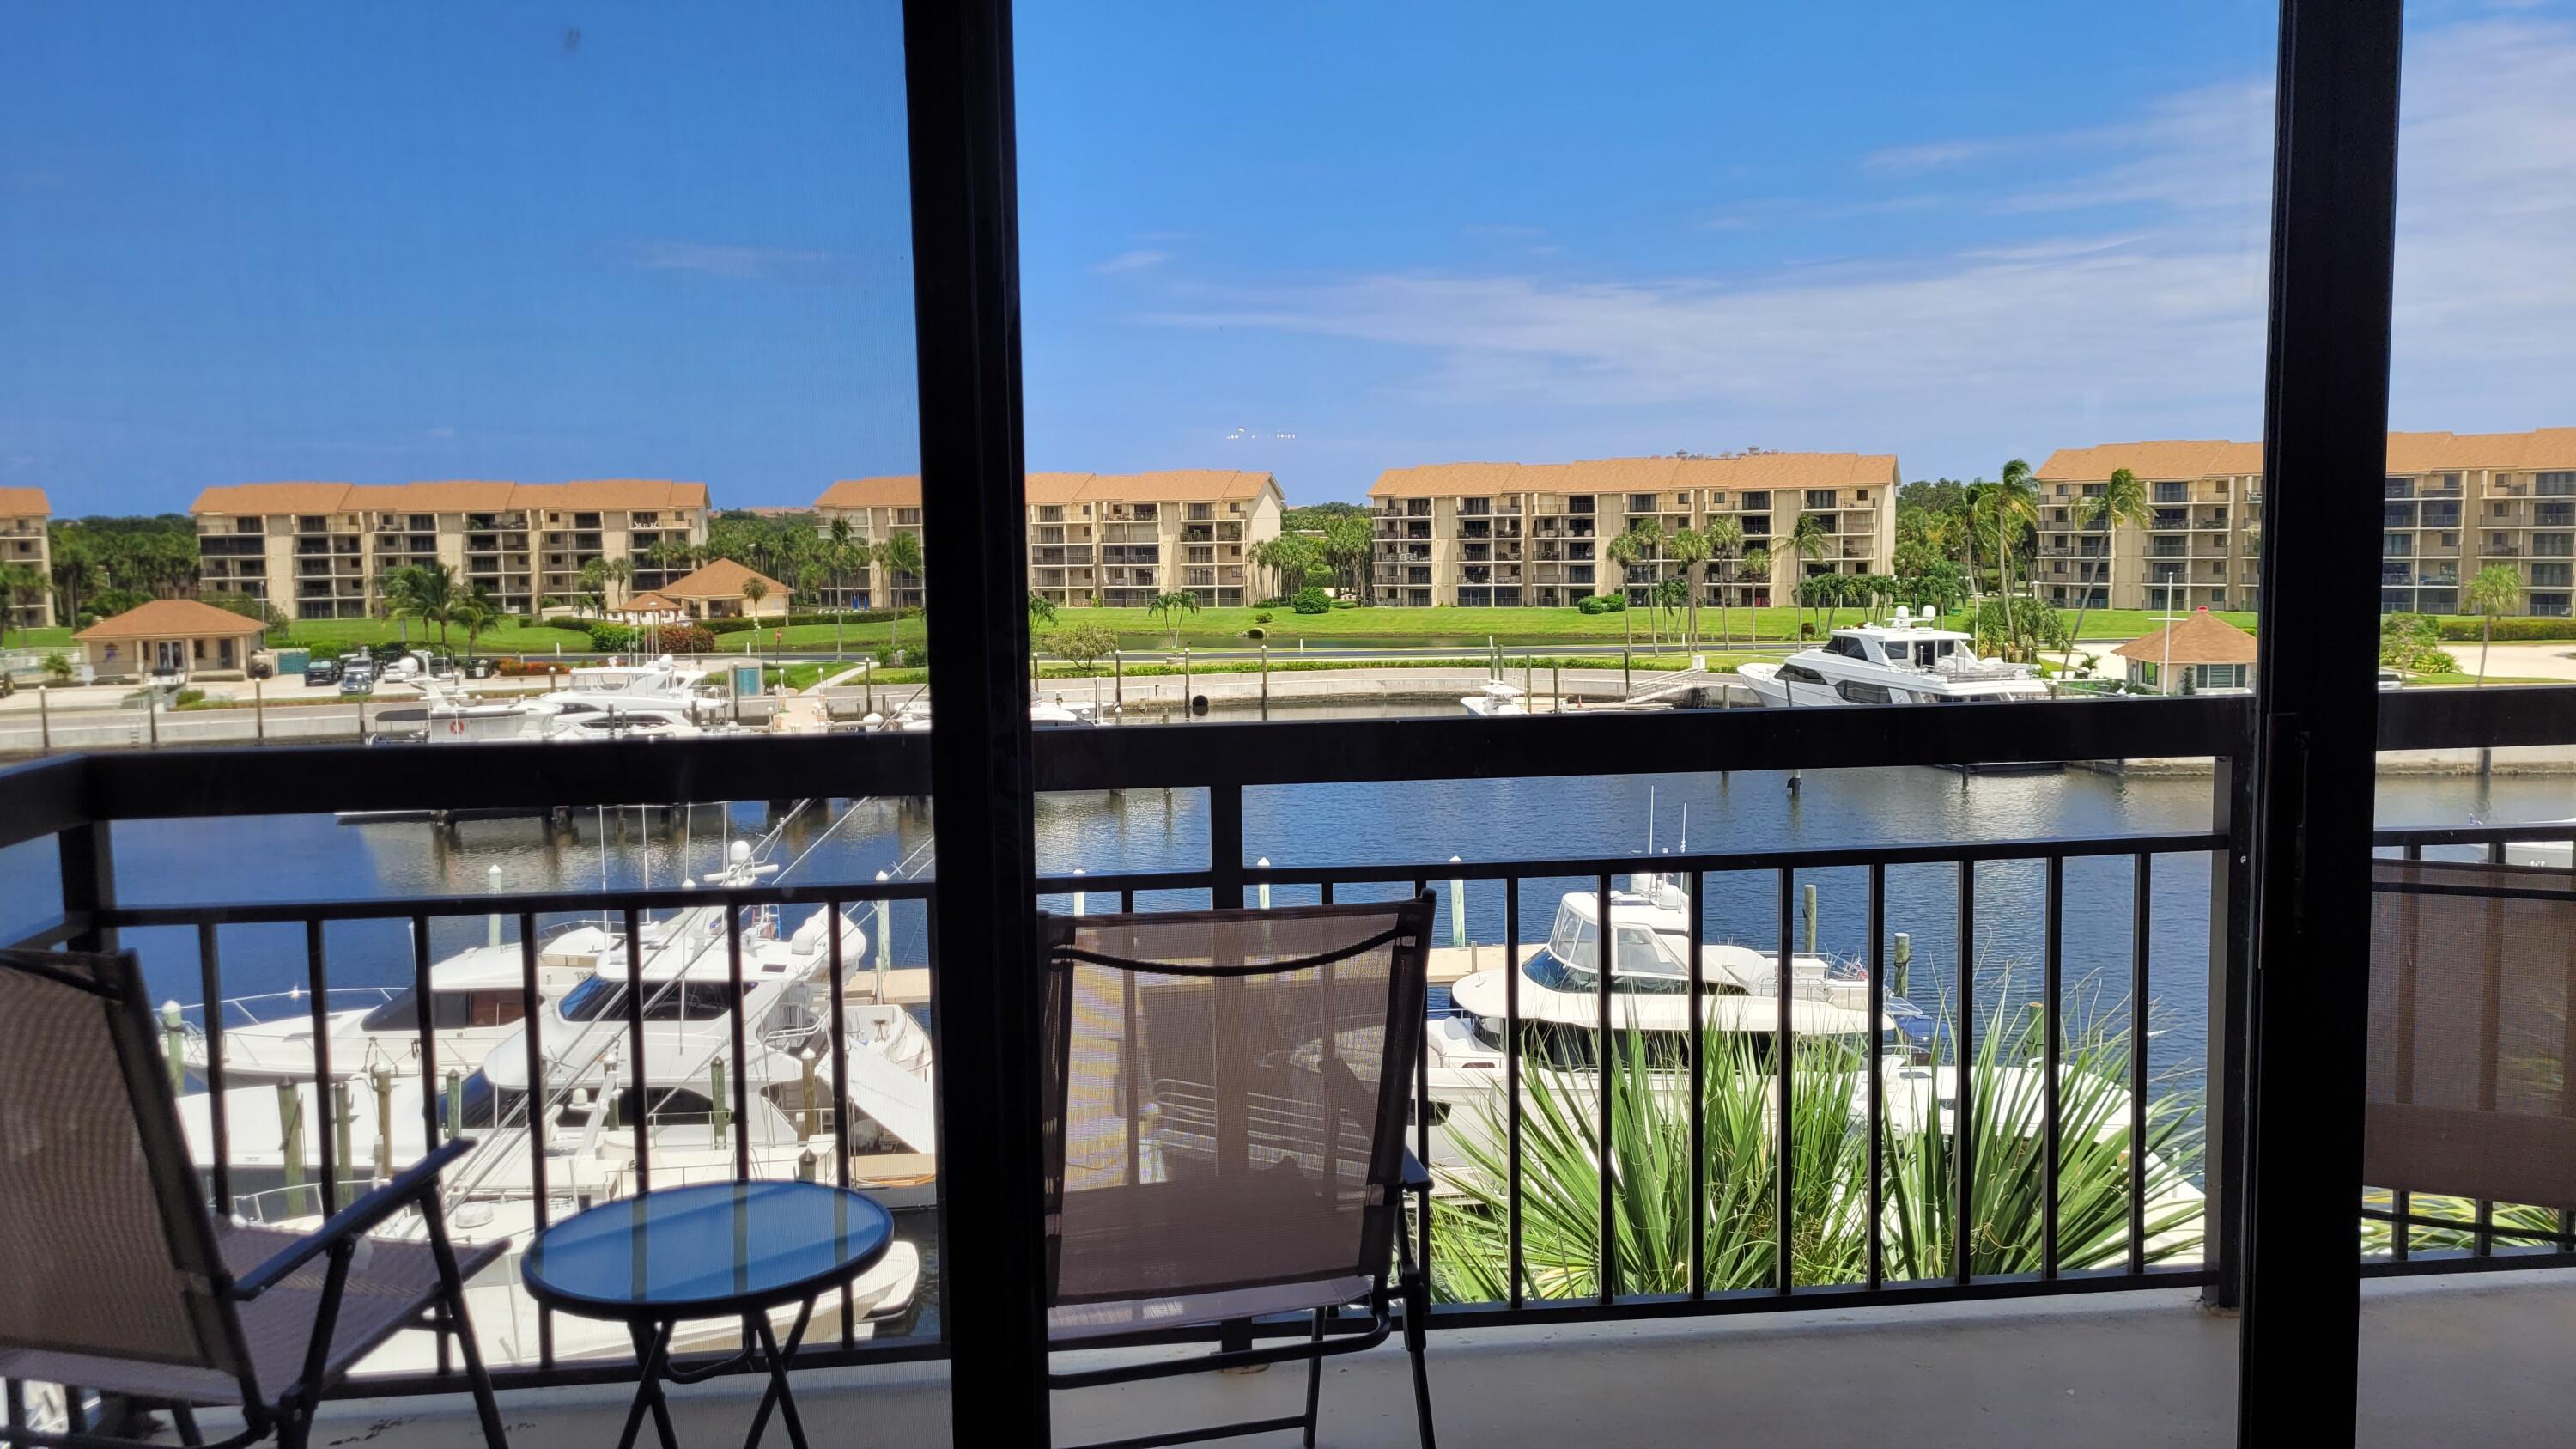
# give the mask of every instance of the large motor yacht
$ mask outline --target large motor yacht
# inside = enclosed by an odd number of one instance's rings
[[[1890,622],[1835,629],[1823,645],[1798,652],[1782,663],[1745,664],[1737,672],[1766,706],[2026,701],[2049,698],[2049,684],[2029,665],[1977,657],[1971,634],[1938,628],[1928,609],[1919,618],[1900,605]]]

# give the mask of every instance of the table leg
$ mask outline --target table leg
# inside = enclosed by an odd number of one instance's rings
[[[652,1412],[661,1449],[679,1449],[661,1385],[668,1359],[668,1348],[676,1323],[667,1322],[648,1327],[642,1324],[629,1324],[639,1366],[639,1385],[619,1439],[619,1449],[632,1449],[646,1411]]]
[[[753,1321],[769,1367],[771,1382],[755,1414],[744,1449],[758,1449],[774,1401],[795,1449],[808,1449],[787,1377],[788,1361],[796,1351],[807,1328],[815,1299],[809,1298],[803,1303],[782,1349],[773,1332],[766,1311],[756,1315]]]

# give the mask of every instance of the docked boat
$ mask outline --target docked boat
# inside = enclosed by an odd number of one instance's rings
[[[374,739],[439,743],[620,738],[677,738],[732,731],[732,698],[709,681],[722,678],[716,672],[686,669],[667,656],[649,663],[585,666],[572,670],[566,686],[531,698],[474,700],[432,681],[422,680],[423,704],[384,710],[373,718]]]
[[[1928,609],[1920,618],[1901,605],[1890,622],[1835,629],[1824,645],[1798,652],[1783,662],[1743,664],[1737,674],[1766,706],[1789,706],[2029,701],[2050,698],[2050,685],[2032,666],[1976,656],[1971,634],[1936,627]]]
[[[1032,697],[1029,707],[1029,719],[1033,728],[1086,727],[1098,724],[1098,711],[1096,705],[1080,702],[1070,703],[1059,693],[1051,699]],[[928,700],[916,696],[898,707],[893,714],[877,717],[871,728],[878,732],[927,733],[931,728],[931,706]]]
[[[227,1087],[313,1080],[320,1056],[327,1056],[334,1080],[368,1076],[383,1067],[398,1073],[417,1072],[422,1050],[420,998],[413,988],[334,988],[318,1025],[305,992],[271,993],[182,1008],[182,1058],[191,1076],[207,1077],[214,1034],[205,1026],[210,1014],[221,1024],[222,1070]],[[492,939],[432,963],[429,977],[431,1046],[439,1063],[468,1070],[515,1030],[524,1010],[522,946],[500,940],[497,928]],[[553,1000],[588,979],[615,938],[601,924],[585,922],[561,924],[541,935],[536,956],[539,999]],[[317,1030],[327,1042],[328,1052],[316,1053]]]
[[[1462,697],[1460,703],[1468,714],[1479,717],[1523,716],[1528,714],[1522,688],[1497,679],[1486,682],[1477,694]]]

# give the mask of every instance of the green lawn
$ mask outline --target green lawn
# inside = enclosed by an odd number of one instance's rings
[[[1617,643],[1632,637],[1641,645],[1660,633],[1645,609],[1585,616],[1574,608],[1397,608],[1336,609],[1324,615],[1299,615],[1288,609],[1208,608],[1180,619],[1181,641],[1197,647],[1244,646],[1246,630],[1260,626],[1274,649],[1307,640],[1319,644],[1375,645],[1426,644],[1481,646],[1490,638],[1506,646],[1577,640],[1596,645]],[[1724,629],[1717,610],[1703,607],[1699,623],[1702,647],[1715,647],[1725,640],[1786,643],[1797,641],[1802,620],[1820,637],[1828,628],[1825,614],[1788,607],[1730,611]],[[1147,651],[1168,647],[1170,628],[1141,609],[1070,608],[1060,610],[1057,624],[1092,623],[1112,628],[1130,650]],[[2162,627],[2162,615],[2130,610],[2091,610],[2083,621],[2085,638],[2119,641]],[[1863,610],[1847,608],[1832,612],[1830,623],[1842,627],[1863,621]],[[2219,616],[2249,630],[2255,621],[2251,613],[2227,613]],[[1036,627],[1041,638],[1050,626],[1042,621]],[[1272,615],[1268,623],[1257,623],[1261,612]]]
[[[416,620],[301,620],[271,632],[272,641],[282,635],[289,646],[335,645],[345,649],[360,644],[383,646],[401,642],[407,633],[410,644],[437,643],[437,626],[425,627]],[[565,652],[590,652],[594,645],[582,630],[550,627],[523,628],[507,625],[477,635],[469,652],[486,655],[555,653],[559,647]],[[465,631],[451,627],[447,632],[447,650],[459,654],[468,652]]]

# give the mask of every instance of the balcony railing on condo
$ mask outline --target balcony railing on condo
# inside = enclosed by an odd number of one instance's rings
[[[1864,1020],[1880,1020],[1890,979],[1889,876],[1941,870],[1957,947],[1945,991],[1952,1061],[1971,1061],[2001,1015],[1976,949],[1995,871],[2034,862],[2041,884],[2028,908],[2045,944],[2028,1048],[2038,1088],[2015,1107],[2043,1142],[2044,1202],[2057,1204],[2069,1000],[2057,928],[2085,906],[2069,892],[2070,863],[2109,863],[2128,877],[2133,946],[2119,968],[2128,1001],[2149,1001],[2167,980],[2152,947],[2177,878],[2208,880],[2212,998],[2242,1001],[2251,985],[2244,912],[2250,909],[2251,701],[2207,696],[1911,712],[1899,729],[1868,709],[1587,715],[1525,720],[1218,724],[1041,732],[1032,744],[1032,787],[1044,792],[1205,791],[1206,865],[1041,878],[1037,889],[1060,906],[1077,889],[1102,909],[1434,891],[1499,905],[1505,943],[1530,941],[1554,894],[1571,886],[1611,920],[1616,878],[1640,864],[1633,854],[1486,860],[1332,860],[1274,870],[1246,863],[1244,791],[1316,784],[1455,779],[1586,775],[1619,758],[1724,760],[1735,771],[2169,757],[2215,758],[2210,830],[1677,852],[1652,863],[1694,904],[1717,878],[1756,879],[1776,908],[1778,960],[1798,954],[1799,886],[1826,871],[1847,873],[1868,923]],[[219,933],[234,927],[301,930],[317,1041],[324,1040],[331,958],[368,922],[409,940],[410,985],[427,998],[432,922],[501,913],[517,925],[525,1020],[538,1026],[538,944],[546,917],[604,918],[614,937],[638,942],[649,914],[720,904],[728,944],[755,913],[778,908],[923,910],[939,887],[918,879],[333,899],[121,904],[115,890],[115,837],[123,823],[347,810],[581,811],[642,800],[796,798],[826,779],[837,795],[899,799],[929,794],[931,740],[918,734],[467,746],[471,768],[425,771],[408,751],[310,747],[65,756],[0,770],[0,849],[54,838],[59,912],[10,945],[103,944],[128,929],[150,964],[186,964],[220,997]],[[2121,1173],[2114,1249],[2097,1268],[2060,1270],[2074,1228],[2045,1212],[2034,1273],[1981,1272],[1979,1189],[2014,1164],[1970,1159],[1941,1182],[1950,1268],[1931,1280],[1900,1272],[1884,1233],[1868,1232],[1847,1280],[1797,1283],[1794,1233],[1771,1233],[1767,1283],[1716,1287],[1707,1214],[1676,1241],[1679,1291],[1651,1291],[1611,1255],[1585,1297],[1545,1296],[1525,1232],[1539,1175],[1523,1054],[1501,1053],[1492,1267],[1501,1297],[1440,1306],[1434,1330],[1814,1308],[1841,1309],[2181,1286],[2226,1292],[2240,1264],[2244,1068],[2233,1018],[2212,1024],[2206,1099],[2220,1153],[2208,1164],[2202,1262],[2162,1267],[2152,1258],[2147,1172]],[[2468,690],[2408,692],[2379,700],[2379,744],[2389,751],[2564,742],[2576,702]],[[1847,1063],[1865,1221],[1886,1222],[1897,1080],[1881,1051]],[[2363,1265],[2365,1275],[2576,1265],[2563,1229],[2528,1248],[2481,1206],[2473,1245],[2439,1254],[2406,1247]],[[1785,1134],[1818,1120],[1793,1105],[1809,1079],[1796,990],[1775,993],[1774,1058],[1801,1065],[1758,1077]],[[852,1073],[838,1013],[866,963],[844,958],[840,931],[825,931],[820,997],[835,1018],[814,1072],[847,1102]],[[939,1336],[860,1337],[847,1319],[796,1355],[796,1369],[938,1356]],[[2137,1050],[2123,1062],[2123,1115],[2094,1125],[2137,1162],[2152,1139],[2150,1066]],[[2564,825],[2380,831],[2379,844],[2404,853],[2566,836]],[[1672,1107],[1695,1149],[1712,1124],[1700,1114],[1713,1062],[1687,1033],[1669,1064]],[[496,1374],[506,1389],[628,1377],[625,1359],[559,1360],[545,1352]],[[1585,1131],[1617,1143],[1635,1084],[1613,1072],[1571,1105]],[[365,1145],[315,1131],[316,1184],[344,1193],[370,1172]],[[429,1031],[399,1071],[417,1083],[428,1135],[454,1062]],[[852,1186],[858,1166],[847,1113],[831,1112],[814,1141],[817,1176]],[[1794,1141],[1767,1155],[1753,1214],[1787,1210],[1803,1157]],[[448,1369],[352,1381],[349,1394],[459,1391],[462,1373]],[[1674,995],[1693,1019],[1717,993],[1696,929]],[[1438,1177],[1464,1165],[1435,1153],[1428,1065],[1415,1080],[1415,1148]],[[514,1139],[540,1225],[557,1206],[539,1137]],[[223,1112],[213,1112],[208,1191],[228,1207],[238,1190]],[[219,1103],[228,1023],[219,1011],[197,1025]],[[1959,1072],[1944,1112],[1997,1112],[1978,1073]],[[1599,1038],[1616,1039],[1622,998],[1610,973],[1594,973]],[[747,1121],[746,1044],[738,1034],[726,1061],[735,1122]],[[1708,1153],[1690,1151],[1677,1200],[1709,1201]],[[1596,1209],[1604,1241],[1617,1235],[1616,1174],[1602,1174]],[[1424,1221],[1419,1248],[1436,1269],[1458,1246]],[[1505,996],[1504,1041],[1529,1024],[1516,994]],[[649,1168],[650,1122],[620,1124]],[[534,1029],[524,1038],[534,1080],[544,1047]],[[1258,1333],[1306,1332],[1304,1320],[1259,1324]],[[632,999],[612,1009],[640,1033]]]

